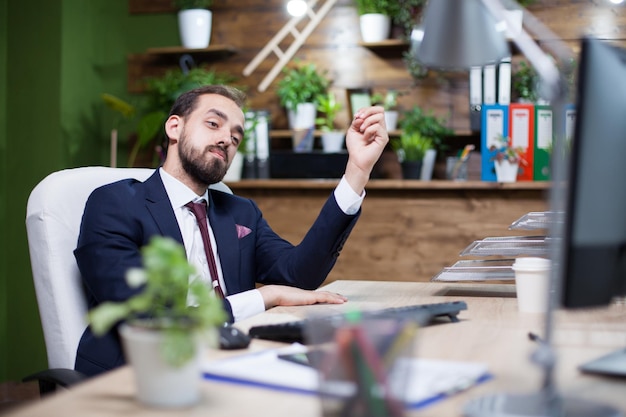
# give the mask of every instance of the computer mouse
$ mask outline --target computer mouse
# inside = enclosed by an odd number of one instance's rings
[[[219,345],[220,349],[226,350],[243,349],[248,347],[251,339],[248,334],[231,325],[226,325],[219,328]]]

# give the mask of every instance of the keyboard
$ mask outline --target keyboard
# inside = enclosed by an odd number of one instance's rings
[[[360,313],[362,318],[374,317],[393,318],[409,318],[417,320],[420,325],[426,325],[434,323],[440,318],[446,318],[453,322],[457,322],[460,311],[468,309],[466,303],[462,301],[452,301],[448,302],[427,304],[421,304],[372,310],[367,310]],[[252,326],[249,330],[249,336],[255,338],[290,343],[296,342],[306,344],[307,342],[306,331],[307,325],[314,319],[305,319],[291,322]],[[346,316],[343,314],[334,314],[320,318],[324,321],[343,320]]]

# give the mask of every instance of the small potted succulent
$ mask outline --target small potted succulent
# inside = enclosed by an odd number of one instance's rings
[[[385,94],[379,93],[375,93],[372,97],[372,104],[382,106],[384,109],[384,114],[386,126],[388,131],[392,131],[397,129],[397,125],[399,114],[397,109],[399,92],[395,90],[387,90]]]
[[[188,263],[183,246],[170,237],[154,236],[149,244],[141,248],[143,267],[129,270],[126,277],[129,286],[136,288],[142,287],[141,291],[125,301],[102,303],[88,312],[88,320],[94,334],[101,335],[118,326],[126,358],[135,371],[139,400],[146,404],[159,407],[187,406],[199,401],[200,357],[202,347],[207,343],[217,345],[216,327],[226,321],[226,315],[222,303],[209,286],[194,276],[196,270]]]

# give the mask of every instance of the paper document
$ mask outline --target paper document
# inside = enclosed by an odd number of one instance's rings
[[[305,394],[317,394],[319,390],[319,376],[317,370],[308,366],[294,363],[278,358],[279,354],[306,352],[308,347],[298,344],[294,344],[288,347],[255,352],[203,364],[203,373],[206,379],[250,385],[266,388]],[[414,359],[401,359],[407,362],[403,369],[411,369],[405,400],[407,408],[418,408],[465,390],[491,377],[485,364],[416,358]]]

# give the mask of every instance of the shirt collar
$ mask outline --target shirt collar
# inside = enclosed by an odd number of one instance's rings
[[[163,183],[173,208],[175,209],[183,207],[186,204],[191,201],[197,201],[201,199],[206,200],[208,205],[208,188],[202,196],[199,196],[192,190],[183,183],[168,173],[161,167],[159,170]]]

